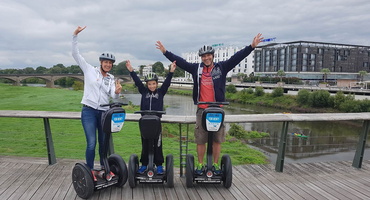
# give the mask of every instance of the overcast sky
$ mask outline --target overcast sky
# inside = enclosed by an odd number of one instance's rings
[[[56,0],[0,0],[0,69],[34,67],[43,66],[48,68],[60,63],[68,66],[76,64],[71,55],[71,46],[72,34],[78,25],[88,27],[79,34],[79,44],[80,52],[91,65],[99,66],[98,56],[103,52],[112,52],[116,57],[118,63],[129,59],[134,66],[145,65],[160,61],[166,65],[170,64],[160,51],[155,48],[156,41],[160,40],[168,50],[180,55],[186,52],[196,51],[203,45],[210,45],[220,43],[242,47],[250,44],[254,36],[258,33],[262,33],[265,38],[276,37],[276,42],[287,42],[300,40],[350,44],[370,46],[370,0],[188,0],[184,1],[178,0]]]

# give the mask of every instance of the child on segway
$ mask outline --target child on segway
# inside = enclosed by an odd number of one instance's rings
[[[131,64],[129,60],[126,61],[126,66],[138,89],[141,95],[140,110],[146,110],[163,111],[163,99],[169,88],[173,74],[176,68],[176,60],[171,65],[170,70],[165,80],[160,88],[158,88],[158,79],[157,75],[153,73],[146,76],[144,80],[146,83],[146,87],[142,82],[134,71]],[[157,174],[164,174],[162,165],[164,161],[161,138],[161,134],[154,142],[154,163],[157,169]],[[142,145],[142,149],[140,161],[142,165],[140,167],[137,172],[137,173],[141,174],[145,173],[148,168],[149,158],[149,140],[141,137]]]

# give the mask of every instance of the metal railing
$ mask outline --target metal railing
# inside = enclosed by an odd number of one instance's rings
[[[318,122],[323,121],[363,121],[362,130],[359,134],[359,139],[355,155],[352,164],[353,167],[357,168],[361,168],[364,155],[365,146],[370,124],[370,112],[365,112],[361,113],[326,113],[304,114],[260,114],[238,115],[226,115],[224,122],[227,123],[236,123],[279,122],[283,122],[275,167],[275,171],[279,172],[283,172],[284,163],[289,123],[294,122],[305,122],[314,121]],[[56,159],[50,126],[49,119],[80,119],[80,112],[43,111],[32,111],[10,110],[0,110],[0,117],[19,118],[42,118],[44,123],[45,138],[47,147],[49,164],[51,165],[56,163]],[[195,116],[164,115],[161,120],[164,123],[174,123],[179,124],[180,142],[179,141],[180,161],[180,176],[182,176],[184,168],[186,164],[184,161],[188,151],[189,124],[195,124]],[[140,119],[140,115],[134,114],[126,114],[126,121],[137,121]],[[186,135],[182,134],[183,125],[186,125]]]

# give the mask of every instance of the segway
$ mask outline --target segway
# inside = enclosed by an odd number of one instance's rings
[[[193,182],[201,183],[218,184],[223,183],[224,187],[227,188],[231,187],[232,183],[232,166],[230,157],[226,154],[222,156],[220,168],[221,168],[221,172],[217,174],[213,173],[212,169],[213,165],[212,147],[213,145],[213,134],[220,130],[223,123],[225,114],[223,110],[219,105],[228,105],[228,102],[200,102],[197,104],[209,104],[208,108],[203,111],[202,118],[202,125],[204,129],[208,131],[207,156],[207,161],[205,169],[202,175],[196,174],[194,166],[194,156],[190,154],[186,154],[186,185],[188,188],[193,187]]]
[[[90,167],[83,163],[76,163],[73,169],[72,174],[72,179],[74,188],[78,196],[84,199],[88,198],[92,195],[94,191],[109,187],[114,185],[118,187],[122,187],[127,181],[128,175],[127,167],[125,162],[122,157],[116,154],[112,154],[108,157],[109,144],[111,137],[111,133],[118,132],[120,131],[124,123],[126,115],[125,111],[122,107],[122,105],[126,105],[128,104],[116,103],[109,104],[105,104],[100,106],[110,106],[110,109],[103,114],[102,119],[102,124],[104,133],[106,134],[104,142],[103,155],[104,170],[93,170],[96,175],[97,181],[94,181],[92,173]],[[111,177],[110,172],[113,172],[115,176]]]
[[[154,165],[154,145],[154,141],[160,136],[161,130],[161,122],[160,118],[162,114],[166,113],[163,111],[144,110],[135,112],[142,114],[142,116],[139,121],[139,124],[141,135],[144,139],[149,139],[149,146],[150,144],[149,152],[149,156],[147,170],[145,173],[141,174],[137,173],[139,166],[139,160],[137,154],[131,154],[128,165],[128,181],[131,188],[135,188],[138,183],[162,183],[166,182],[168,187],[174,187],[174,171],[173,156],[170,154],[166,156],[165,163],[165,170],[163,174],[158,174]]]

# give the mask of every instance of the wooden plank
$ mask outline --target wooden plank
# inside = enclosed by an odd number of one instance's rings
[[[320,172],[320,168],[316,165],[308,163],[303,164],[299,163],[295,164],[299,166],[299,168],[303,169],[302,176],[310,183],[307,185],[310,185],[315,188],[328,198],[344,199],[348,199],[348,197],[339,189],[331,184],[329,184],[330,182],[330,176],[324,176],[322,179],[316,178],[321,176]],[[310,171],[310,173],[307,172]]]
[[[71,187],[69,187],[65,196],[66,197],[59,200],[66,200],[70,199],[72,200],[77,199],[81,200],[82,199],[78,197],[75,191],[73,185],[71,180],[71,183],[68,185]]]
[[[163,184],[153,184],[152,186],[154,195],[155,197],[155,199],[161,200],[165,200],[169,199],[166,194],[165,191],[165,185]]]
[[[22,169],[26,169],[32,165],[30,164],[20,164],[19,166],[15,166],[12,170],[9,170],[7,174],[5,174],[0,178],[4,181],[3,182],[0,186],[0,191],[1,197],[4,193],[25,171],[25,170]]]
[[[18,171],[22,173],[21,175],[17,177],[13,177],[14,182],[10,183],[9,181],[9,187],[3,192],[1,196],[3,199],[7,199],[11,197],[11,198],[15,199],[19,199],[19,194],[23,194],[24,193],[27,182],[28,177],[37,169],[38,165],[36,164],[33,165],[29,166],[28,169],[24,170],[20,170]]]
[[[242,165],[233,167],[233,185],[228,189],[224,188],[222,184],[194,184],[194,188],[186,188],[185,178],[175,177],[175,188],[167,188],[166,184],[139,184],[137,188],[131,189],[127,183],[123,188],[111,187],[95,192],[90,199],[102,200],[109,199],[369,199],[370,197],[370,161],[363,162],[363,168],[359,169],[351,167],[351,162],[342,162],[298,163],[287,164],[283,173],[275,172],[273,164],[263,165]],[[31,164],[30,160],[24,161],[7,159],[9,161],[6,165],[1,161],[0,169],[6,170],[7,167],[12,166],[12,170],[8,170],[8,173],[3,173],[2,177],[7,177],[0,186],[4,188],[0,194],[0,199],[48,199],[61,200],[80,199],[76,194],[71,182],[71,170],[75,162],[66,162],[62,161],[55,165],[50,166],[46,164]],[[36,157],[34,163],[39,163]]]
[[[360,199],[366,199],[370,198],[369,185],[365,185],[369,183],[369,180],[364,180],[360,177],[364,177],[364,173],[368,173],[348,166],[348,170],[342,170],[346,172],[345,173],[341,173],[343,172],[336,170],[332,170],[336,172],[335,176],[332,176],[334,182],[341,188],[350,188],[345,190],[349,192],[354,196],[355,196]],[[334,168],[338,169],[337,166],[339,165],[333,165],[330,163],[320,163],[328,168]],[[347,176],[350,175],[350,177]]]
[[[72,182],[72,168],[71,168],[68,166],[66,166],[61,174],[65,177],[58,180],[61,182],[61,183],[57,190],[55,196],[54,194],[54,199],[68,199],[67,196],[68,192],[70,188],[74,191],[73,185]],[[76,193],[73,194],[75,194],[74,197],[76,196]],[[59,161],[58,164],[60,164]],[[70,196],[69,198],[71,198]]]
[[[240,182],[239,184],[237,183],[235,184],[239,186],[237,187],[242,189],[239,190],[242,191],[244,195],[250,199],[266,199],[270,198],[255,184],[256,181],[254,176],[247,171],[246,171],[241,167],[243,166],[234,166],[233,174],[236,176],[233,176],[238,178],[238,179],[234,180],[234,182],[238,182],[236,181],[239,179]]]
[[[178,180],[180,180],[182,184],[182,188],[179,189],[182,190],[180,189],[185,189],[185,190],[190,200],[191,199],[199,199],[201,198],[197,191],[194,187],[190,188],[187,188],[186,183],[186,179],[187,178],[183,177]]]
[[[122,187],[121,191],[122,199],[133,199],[133,189],[130,188],[128,181],[127,181],[125,185]]]
[[[320,192],[316,191],[314,187],[313,186],[312,188],[310,183],[306,183],[305,179],[301,177],[301,169],[297,168],[297,166],[290,164],[285,166],[285,169],[283,174],[284,174],[289,178],[287,178],[289,182],[292,182],[292,184],[299,188],[301,188],[311,195],[314,199],[325,199],[325,197]]]
[[[32,184],[30,186],[21,197],[23,199],[29,199],[33,198],[40,199],[42,198],[43,194],[41,194],[39,190],[39,192],[37,192],[40,187],[42,184],[54,170],[54,168],[50,166],[50,168],[48,165],[44,165],[43,167],[42,165],[43,170],[41,170],[34,174],[35,178],[36,177]]]
[[[174,178],[174,188],[172,188],[174,191],[175,195],[170,194],[169,197],[169,199],[179,199],[188,200],[190,199],[187,193],[186,186],[183,185],[181,179],[184,179],[184,177],[176,176]],[[166,189],[169,190],[171,190],[171,188]]]
[[[144,188],[143,184],[139,184],[134,188],[132,188],[133,192],[133,193],[132,199],[146,199],[143,197],[147,194],[144,195]]]
[[[35,192],[30,199],[33,200],[31,199],[39,200],[44,198],[45,197],[47,199],[45,196],[47,192],[50,188],[54,182],[54,181],[57,177],[60,171],[61,170],[57,167],[59,166],[48,166],[47,168],[48,170],[43,173],[46,173],[45,178],[42,179],[44,180],[39,182],[39,186]],[[34,183],[38,181],[39,180],[35,180]],[[55,193],[52,195],[53,197]],[[55,192],[55,190],[53,191]]]
[[[281,188],[287,191],[292,198],[295,199],[306,199],[304,200],[312,199],[316,199],[304,188],[298,186],[298,184],[297,180],[291,178],[290,174],[277,172],[273,169],[276,167],[270,164],[268,165],[257,165],[262,168],[267,168],[270,170],[264,170],[267,172],[262,175],[265,176],[267,180],[276,180],[275,183],[276,184]]]

